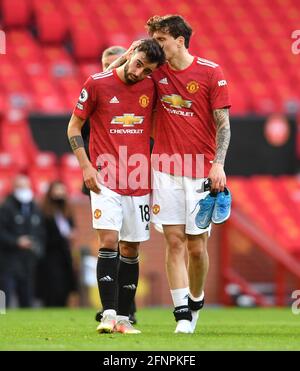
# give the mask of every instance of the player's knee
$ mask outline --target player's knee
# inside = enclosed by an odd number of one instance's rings
[[[203,244],[199,244],[199,245],[191,247],[189,247],[188,251],[189,253],[189,257],[192,259],[196,259],[194,260],[201,259],[206,253],[206,246]]]
[[[101,238],[101,243],[102,247],[108,248],[113,250],[117,250],[118,248],[118,239],[117,239],[112,235],[107,235]]]
[[[139,247],[139,243],[120,243],[120,254],[125,257],[134,257],[138,256]]]
[[[170,253],[175,254],[182,254],[182,253],[184,250],[185,236],[180,234],[169,234],[171,235],[167,236],[167,247]]]

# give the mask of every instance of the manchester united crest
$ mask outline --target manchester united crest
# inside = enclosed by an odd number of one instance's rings
[[[157,204],[156,204],[152,206],[152,211],[154,215],[157,215],[160,211],[160,206]]]
[[[187,91],[192,94],[196,93],[199,89],[199,84],[195,81],[190,81],[186,86]]]
[[[139,99],[139,103],[141,107],[145,108],[149,105],[149,101],[150,101],[148,96],[146,95],[142,95]]]
[[[102,214],[101,210],[97,209],[94,211],[94,217],[95,219],[99,219],[100,218]]]

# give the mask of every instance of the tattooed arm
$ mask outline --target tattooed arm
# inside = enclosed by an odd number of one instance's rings
[[[218,163],[224,165],[226,155],[230,140],[231,132],[230,133],[229,111],[228,107],[223,109],[217,109],[213,111],[214,119],[217,127],[216,140],[217,149],[216,150],[216,155],[213,163]]]
[[[212,181],[212,189],[214,190],[223,191],[226,184],[226,176],[224,170],[224,165],[228,147],[229,146],[231,131],[230,133],[229,111],[227,107],[223,109],[217,109],[213,111],[214,120],[217,128],[216,137],[216,153],[214,161],[208,176]]]
[[[105,71],[109,71],[119,67],[123,65],[127,60],[127,58],[125,54],[122,55],[109,65],[105,70]]]

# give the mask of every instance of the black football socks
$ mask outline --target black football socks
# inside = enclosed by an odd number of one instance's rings
[[[138,256],[133,258],[125,257],[121,255],[119,257],[120,261],[119,265],[118,284],[118,315],[124,316],[128,316],[132,307],[138,283],[139,273],[139,261]]]
[[[99,249],[98,259],[97,264],[97,279],[100,297],[102,303],[103,311],[110,309],[117,310],[117,301],[118,279],[117,281],[119,259],[117,251],[104,247]]]

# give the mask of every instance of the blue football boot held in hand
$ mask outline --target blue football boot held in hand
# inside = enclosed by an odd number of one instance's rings
[[[231,210],[231,194],[228,188],[225,187],[223,192],[210,192],[205,198],[200,200],[196,205],[195,208],[199,205],[199,209],[196,215],[195,219],[195,223],[198,228],[202,229],[206,229],[209,225],[212,222],[216,224],[220,224],[225,222],[229,218]],[[204,183],[204,187],[196,192],[202,193],[211,189],[211,180],[207,179]]]
[[[232,199],[231,194],[228,188],[225,187],[223,192],[219,192],[217,195],[212,216],[212,222],[215,224],[219,224],[223,223],[230,217],[231,209],[231,203]]]
[[[196,215],[195,219],[195,223],[197,227],[201,229],[205,229],[208,227],[211,222],[213,212],[216,200],[216,194],[210,193],[205,197],[206,198],[200,200],[197,204],[196,206],[199,205],[199,210]]]

